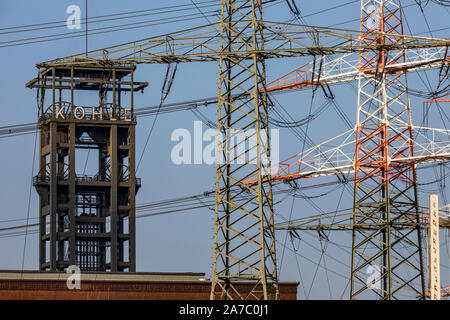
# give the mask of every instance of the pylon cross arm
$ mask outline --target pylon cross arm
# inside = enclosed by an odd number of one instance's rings
[[[219,61],[223,54],[230,55],[240,58],[251,59],[251,54],[256,52],[267,58],[281,58],[301,56],[332,55],[338,53],[344,53],[368,51],[391,50],[444,47],[450,45],[450,40],[407,36],[401,36],[401,41],[381,47],[376,44],[371,45],[359,44],[354,41],[360,36],[358,31],[313,26],[290,24],[279,22],[261,22],[262,31],[259,37],[271,39],[265,42],[264,47],[256,50],[252,45],[242,40],[251,35],[251,28],[240,30],[241,26],[237,22],[233,32],[240,35],[235,41],[241,40],[242,46],[237,46],[228,52],[224,52],[220,46],[220,23],[211,24],[119,45],[109,47],[85,53],[43,62],[36,66],[41,67],[63,66],[74,65],[93,65],[156,64],[208,61]]]

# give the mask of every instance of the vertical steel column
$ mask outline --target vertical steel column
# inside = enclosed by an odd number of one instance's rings
[[[135,155],[135,126],[133,125],[129,127],[128,153],[129,157],[128,161],[129,171],[129,232],[130,236],[129,245],[129,263],[130,265],[129,270],[131,272],[136,272],[136,211],[136,171],[135,164],[136,160]],[[130,105],[131,121],[135,122],[134,113],[134,69],[130,75]]]
[[[44,212],[44,204],[48,205],[48,197],[44,196],[39,196],[39,219],[40,217],[39,226],[39,270],[43,270],[46,262],[46,242],[45,238],[46,230],[46,212]],[[46,163],[46,158],[43,153],[43,149],[46,144],[46,132],[43,126],[40,126],[39,137],[40,135],[40,157],[39,168],[45,168],[47,164]],[[49,189],[48,189],[43,193],[48,196]],[[40,179],[40,177],[38,174],[37,178]],[[41,176],[44,174],[40,172]]]
[[[57,124],[51,120],[50,125],[50,270],[56,270],[57,252],[56,254],[57,234],[57,188]],[[56,71],[54,67],[52,69],[52,110],[54,117],[56,114],[56,92],[55,85]]]
[[[71,74],[70,91],[70,97],[71,111],[73,114],[74,108],[75,110],[74,103],[74,69],[75,68],[71,67]]]
[[[214,249],[211,299],[279,299],[273,223],[273,213],[270,174],[267,169],[271,164],[263,161],[270,154],[269,149],[267,114],[267,98],[265,93],[260,93],[258,88],[264,87],[265,81],[264,57],[256,51],[263,49],[264,43],[262,25],[262,1],[256,0],[239,3],[233,0],[222,0],[220,72],[219,77],[217,151],[214,244]],[[238,281],[246,281],[250,283],[249,291],[244,292],[235,288]],[[253,173],[258,177],[258,182],[251,186],[241,182]],[[247,45],[252,52],[238,57],[233,52]],[[246,98],[234,99],[233,95],[246,94]],[[242,35],[249,32],[253,33],[251,37]],[[263,177],[269,181],[263,184]]]
[[[129,146],[128,151],[129,159],[128,163],[129,169],[129,203],[128,201],[129,208],[128,231],[130,236],[129,241],[129,272],[136,272],[136,241],[135,237],[136,233],[136,219],[135,215],[136,209],[135,210],[136,203],[135,199],[136,191],[136,184],[135,161],[135,129],[134,125],[129,127],[129,139],[128,144]]]
[[[116,104],[117,106],[116,99],[116,73],[115,69],[113,69],[112,74],[112,97],[113,103],[112,101],[113,106],[112,111],[113,109],[113,117],[114,119],[117,115],[116,114]]]
[[[361,78],[359,82],[355,166],[355,175],[350,299],[374,297],[385,299],[393,299],[409,297],[424,299],[425,295],[423,261],[417,197],[416,173],[414,164],[402,161],[403,157],[414,157],[414,147],[410,103],[407,87],[406,74],[402,72],[390,75],[386,72],[390,65],[405,61],[404,50],[389,50],[381,49],[377,52],[361,52],[360,57],[360,67]],[[398,1],[388,0],[362,0],[360,45],[378,45],[382,46],[403,41],[402,14]],[[371,224],[371,227],[360,227],[364,224]]]
[[[110,173],[111,177],[110,186],[110,202],[109,206],[110,220],[110,232],[111,236],[110,241],[111,243],[110,248],[110,252],[111,272],[118,272],[118,186],[119,182],[118,171],[118,130],[117,125],[113,124],[110,129],[109,151],[110,159],[110,166],[111,170]]]
[[[69,265],[76,265],[76,241],[75,237],[76,231],[76,177],[75,165],[76,161],[75,156],[75,148],[76,128],[75,123],[70,123],[68,131],[69,139],[69,203],[68,201],[69,209]]]
[[[57,158],[56,160],[57,152],[57,125],[55,121],[51,121],[49,126],[50,128],[50,170],[49,178],[50,180],[50,202],[50,245],[50,270],[56,270],[56,264],[57,258],[56,254],[57,232],[57,204]]]

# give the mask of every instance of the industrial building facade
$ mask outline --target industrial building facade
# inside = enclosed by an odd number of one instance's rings
[[[135,273],[125,272],[111,273],[99,272],[81,273],[80,289],[69,289],[67,285],[70,274],[62,272],[16,271],[6,271],[0,271],[0,300],[206,300],[210,299],[211,281],[206,279],[204,273]],[[281,300],[297,300],[297,282],[279,282]],[[249,282],[242,282],[235,285],[242,292],[246,292],[253,284]]]

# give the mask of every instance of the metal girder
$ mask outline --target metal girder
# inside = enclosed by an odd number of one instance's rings
[[[359,43],[355,42],[359,37],[359,31],[266,21],[258,20],[260,31],[256,36],[255,40],[261,43],[264,38],[264,47],[254,48],[248,40],[253,36],[251,31],[240,24],[239,18],[234,18],[228,22],[234,26],[235,31],[239,38],[234,39],[239,42],[228,55],[236,59],[249,59],[254,54],[259,54],[266,59],[279,58],[341,54],[353,52],[408,49],[446,47],[450,44],[450,40],[444,39],[436,39],[402,35],[383,44],[375,43]],[[207,61],[218,61],[222,60],[221,35],[221,23],[215,23],[168,34],[92,51],[86,55],[85,53],[57,59],[38,64],[39,69],[53,66],[88,65],[94,65],[159,64]],[[249,1],[242,10],[251,10],[251,5]],[[393,36],[388,32],[382,35],[388,40]]]
[[[325,176],[349,174],[354,174],[355,170],[355,146],[357,141],[356,128],[345,132],[331,139],[325,141],[313,147],[295,155],[277,164],[273,164],[271,168],[271,182],[285,182],[300,179],[320,177]],[[450,130],[442,129],[412,126],[411,130],[414,137],[415,151],[414,155],[398,157],[388,154],[387,161],[391,167],[399,166],[412,165],[416,166],[427,163],[432,162],[446,161],[450,160]],[[252,175],[245,179],[244,183],[250,185],[256,182],[256,176]],[[409,125],[397,126],[398,131],[409,130]],[[409,142],[405,141],[403,147],[407,146]]]
[[[353,224],[353,211],[352,207],[347,209],[344,209],[333,212],[316,215],[290,221],[275,224],[274,226],[275,230],[284,230],[288,231],[292,230],[315,231],[352,231],[355,226],[362,229],[373,230],[379,228],[379,224],[371,223],[363,223],[356,225]],[[449,229],[450,225],[447,213],[441,210],[441,216],[439,220],[439,225],[441,229]],[[420,222],[419,224],[421,228],[426,228],[428,223],[429,214],[424,209],[420,217]],[[399,222],[394,224],[398,228],[408,228],[410,229],[415,227],[415,225],[405,224]]]
[[[362,78],[366,78],[372,76],[360,72],[358,66],[358,60],[353,53],[349,53],[337,58],[329,57],[321,58],[325,61],[313,61],[293,71],[288,74],[273,81],[266,86],[265,91],[272,92],[284,90],[298,89],[321,85],[328,85],[358,80]],[[443,65],[450,65],[450,56],[448,56],[447,47],[435,48],[413,49],[405,50],[405,55],[406,61],[390,65],[385,71],[388,75],[406,71],[410,72],[427,68],[439,67]]]

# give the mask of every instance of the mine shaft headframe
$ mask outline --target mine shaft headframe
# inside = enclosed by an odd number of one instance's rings
[[[140,179],[135,176],[135,141],[134,92],[146,88],[147,82],[134,82],[135,65],[73,64],[69,66],[39,66],[38,76],[26,85],[30,88],[36,88],[38,93],[37,101],[39,113],[40,150],[39,171],[32,181],[40,196],[40,229],[39,270],[63,270],[71,265],[78,265],[82,271],[109,271],[113,272],[136,271],[135,236],[135,196],[141,185]],[[95,150],[93,157],[97,157],[96,165],[89,166],[92,174],[77,172],[76,164],[80,149]],[[80,100],[79,91],[97,91],[99,96],[89,95],[90,104],[85,104],[87,99]]]
[[[134,64],[123,65],[95,63],[89,64],[71,64],[66,66],[62,65],[58,66],[51,66],[37,65],[38,70],[38,76],[27,83],[26,87],[31,88],[44,89],[71,89],[72,87],[77,90],[87,90],[98,91],[101,85],[120,85],[122,92],[139,91],[148,86],[148,82],[138,82],[123,79],[127,77],[129,78],[136,68]],[[111,86],[107,86],[103,89],[109,91],[113,90]]]
[[[64,114],[72,114],[71,118],[76,118],[74,113],[78,107],[75,92],[80,91],[95,91],[99,93],[99,97],[111,94],[112,98],[111,103],[107,103],[100,97],[98,105],[94,106],[103,109],[109,108],[114,113],[109,116],[118,120],[125,119],[125,112],[129,113],[128,120],[134,119],[134,92],[142,91],[148,86],[148,82],[138,82],[134,81],[134,74],[136,66],[132,64],[123,65],[111,64],[90,63],[81,65],[73,64],[66,66],[49,66],[37,65],[38,69],[38,73],[37,77],[29,81],[25,86],[31,89],[37,89],[38,95],[38,119],[43,120],[51,118],[68,119]],[[131,102],[129,107],[125,111],[121,104],[121,93],[127,93],[131,93],[130,98]],[[51,104],[48,106],[45,105],[45,94],[46,90],[50,90]],[[83,115],[86,109],[82,109]],[[94,116],[97,111],[93,110]]]

